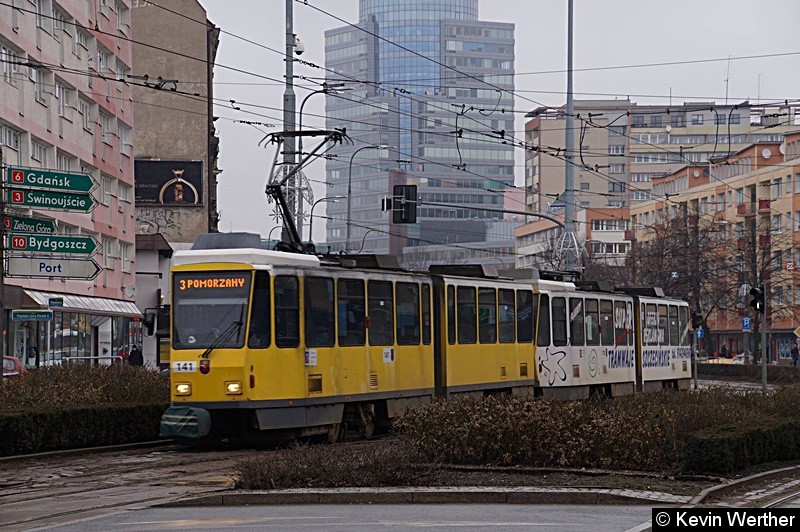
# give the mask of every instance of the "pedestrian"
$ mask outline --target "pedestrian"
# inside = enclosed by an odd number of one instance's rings
[[[791,349],[791,355],[793,367],[798,365],[798,360],[800,357],[800,349],[798,349],[798,347],[796,343],[794,343]]]
[[[143,366],[144,362],[143,360],[143,356],[137,345],[133,344],[132,348],[129,354],[128,361],[131,366]]]
[[[726,345],[724,344],[723,344],[720,350],[720,357],[723,358],[728,358],[729,354],[728,353],[728,349]]]

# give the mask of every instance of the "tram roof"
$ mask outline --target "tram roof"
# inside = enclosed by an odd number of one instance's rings
[[[321,262],[316,256],[260,249],[244,248],[231,248],[227,249],[209,249],[176,251],[171,259],[174,266],[210,263],[241,263],[255,265],[279,265],[286,266],[319,267]]]

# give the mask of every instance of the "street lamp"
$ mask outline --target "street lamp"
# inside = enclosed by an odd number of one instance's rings
[[[355,155],[359,152],[365,149],[383,149],[394,148],[394,146],[384,145],[367,145],[369,146],[364,146],[354,151],[350,158],[348,176],[347,199],[346,235],[346,243],[345,250],[349,252],[350,248],[351,222],[352,183],[352,166]]]
[[[342,199],[346,196],[337,195],[339,196],[334,196],[321,198],[317,200],[313,203],[310,211],[309,236],[309,242],[313,242],[313,229],[314,209],[318,203],[323,202],[338,202],[339,199]]]

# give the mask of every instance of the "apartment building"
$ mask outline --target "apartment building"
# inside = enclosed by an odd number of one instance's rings
[[[742,318],[758,319],[748,304],[749,287],[765,283],[767,290],[767,322],[771,360],[789,361],[791,345],[797,340],[794,331],[800,324],[800,246],[800,129],[783,132],[781,141],[764,141],[751,144],[728,157],[713,159],[707,164],[689,165],[652,181],[653,195],[660,198],[630,206],[631,237],[641,242],[650,242],[657,233],[654,228],[674,227],[676,234],[686,232],[685,223],[696,234],[707,234],[706,242],[718,242],[713,247],[723,272],[727,275],[725,292],[700,302],[701,311],[707,316],[711,335],[706,342],[708,349],[718,351],[723,344],[736,353],[753,350],[753,335],[743,332]]]
[[[130,0],[27,0],[0,6],[0,61],[4,75],[0,83],[0,145],[5,166],[89,174],[98,185],[91,193],[96,206],[89,214],[6,206],[6,214],[52,220],[59,235],[91,235],[100,248],[94,258],[101,270],[93,280],[74,280],[55,276],[51,278],[6,277],[2,303],[8,330],[3,353],[18,357],[30,367],[58,363],[68,358],[109,357],[141,340],[140,314],[135,304],[135,228],[133,206],[133,110],[125,77],[131,70]],[[53,309],[52,321],[13,321],[12,309],[47,309],[50,303],[63,305]]]

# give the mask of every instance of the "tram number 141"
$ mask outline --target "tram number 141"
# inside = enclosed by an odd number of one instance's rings
[[[174,362],[172,367],[173,372],[195,372],[197,369],[197,363],[193,361],[188,361],[184,362]]]

